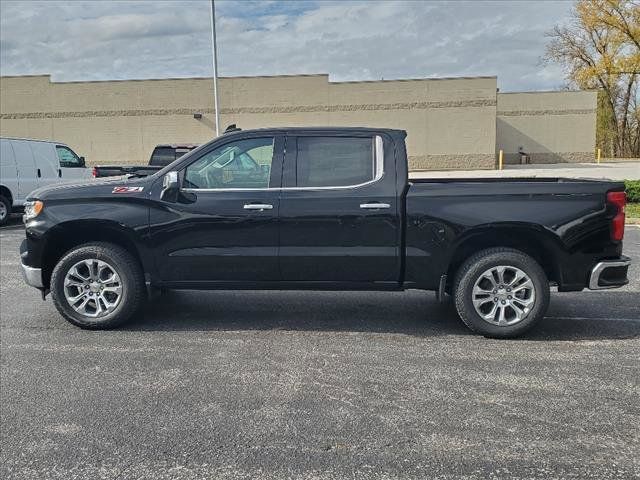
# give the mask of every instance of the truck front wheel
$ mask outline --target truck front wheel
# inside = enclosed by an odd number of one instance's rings
[[[120,246],[108,243],[99,242],[81,245],[66,253],[54,268],[51,280],[51,291],[54,304],[62,316],[74,325],[87,329],[107,329],[121,325],[142,307],[145,297],[144,276],[139,264],[134,256]]]
[[[0,226],[5,225],[8,221],[10,217],[12,210],[12,205],[10,201],[4,196],[0,195]]]
[[[545,315],[549,301],[549,282],[542,267],[531,257],[520,251],[508,248],[494,248],[481,251],[469,258],[460,268],[455,278],[454,293],[456,309],[463,322],[472,330],[491,338],[507,338],[519,336],[529,329]]]

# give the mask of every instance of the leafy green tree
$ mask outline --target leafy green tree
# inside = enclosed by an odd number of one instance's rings
[[[600,89],[597,143],[604,151],[615,156],[640,156],[639,92],[640,58],[640,0],[578,0],[574,6],[570,25],[558,25],[548,34],[550,38],[545,55],[545,61],[561,64],[564,68],[569,86],[584,89]]]

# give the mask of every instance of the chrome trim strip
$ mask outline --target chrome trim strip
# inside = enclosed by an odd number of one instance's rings
[[[630,260],[613,260],[609,261],[603,261],[596,264],[592,270],[590,277],[588,289],[593,290],[599,290],[606,289],[617,288],[620,287],[615,285],[611,286],[599,286],[599,280],[602,272],[608,268],[617,267],[622,267],[629,266],[631,262]]]
[[[36,288],[43,288],[42,277],[42,273],[40,268],[36,268],[30,267],[21,263],[22,269],[23,278],[25,282],[29,285]]]
[[[382,179],[384,175],[384,145],[382,136],[376,134],[375,139],[375,152],[374,156],[375,168],[375,175],[374,179],[359,184],[342,186],[299,187],[261,188],[232,188],[210,189],[183,188],[181,191],[194,193],[222,192],[265,191],[306,191],[329,190],[340,190],[360,188],[374,183]]]
[[[376,134],[375,139],[375,170],[376,174],[373,181],[376,181],[381,179],[384,173],[384,146],[382,136]]]
[[[182,192],[198,193],[227,192],[240,192],[249,191],[247,192],[256,191],[279,191],[283,189],[279,188],[273,188],[270,187],[266,188],[224,188],[214,189],[182,188]]]
[[[265,210],[269,210],[273,209],[273,205],[269,204],[246,204],[242,207],[246,210],[261,210],[259,211]]]
[[[360,208],[363,209],[386,209],[390,208],[390,204],[386,203],[362,203],[364,204],[360,204]]]

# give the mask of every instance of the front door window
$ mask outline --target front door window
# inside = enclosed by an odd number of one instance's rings
[[[66,147],[62,146],[56,146],[56,150],[59,160],[60,167],[69,168],[78,168],[83,166],[81,161],[77,155],[70,149]]]
[[[269,136],[264,138],[252,138],[226,144],[204,155],[187,167],[184,179],[184,187],[191,189],[256,189],[269,188],[274,147],[274,138]]]

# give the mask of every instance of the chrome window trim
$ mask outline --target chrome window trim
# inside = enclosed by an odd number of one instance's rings
[[[382,136],[376,134],[375,139],[374,168],[375,168],[375,177],[371,180],[359,184],[340,186],[295,187],[279,187],[257,188],[231,188],[209,189],[185,188],[181,189],[182,191],[195,193],[200,192],[216,192],[271,191],[311,191],[355,189],[370,185],[377,182],[383,178],[384,174],[384,145]]]
[[[209,192],[232,191],[267,191],[271,190],[273,191],[280,190],[280,187],[253,188],[201,188],[203,189],[195,188],[182,188],[181,186],[180,191],[185,192]],[[274,149],[272,155],[272,161],[269,171],[271,175],[271,168],[273,165],[273,159],[275,156],[275,147],[277,135],[268,135],[264,136],[251,136],[237,140],[237,142],[259,138],[271,138],[273,147]],[[217,149],[213,148],[194,160],[194,161],[177,171],[184,171],[186,176],[186,171],[190,166]],[[224,143],[217,148],[220,148],[231,144],[235,141],[231,141]],[[193,152],[199,148],[206,145],[204,144],[188,153]]]

